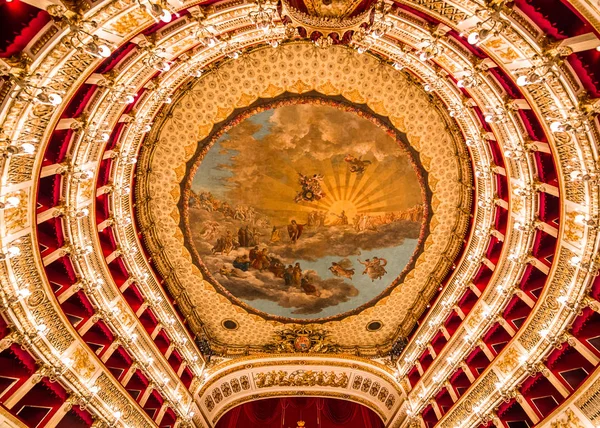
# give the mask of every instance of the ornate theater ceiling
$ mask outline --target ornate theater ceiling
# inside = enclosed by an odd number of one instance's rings
[[[275,420],[313,427],[346,417],[361,426],[418,427],[596,427],[600,422],[600,302],[598,218],[600,114],[600,10],[588,0],[514,1],[435,0],[369,1],[311,0],[198,2],[193,0],[1,1],[0,58],[0,427],[231,427],[248,420],[266,427]],[[278,399],[270,411],[252,401]]]
[[[241,63],[229,62],[221,67],[218,74],[206,74],[176,99],[157,131],[151,153],[142,150],[137,172],[152,171],[138,182],[139,198],[151,200],[139,210],[142,228],[147,220],[153,223],[149,247],[159,267],[173,267],[166,285],[187,304],[180,306],[193,325],[202,325],[214,345],[262,350],[286,324],[315,320],[329,332],[331,340],[343,347],[389,347],[400,331],[409,332],[463,243],[470,206],[470,168],[456,157],[458,139],[446,128],[449,118],[430,106],[426,93],[395,70],[382,69],[367,83],[361,78],[381,67],[375,59],[334,47],[325,54],[308,44],[298,43],[277,49],[256,49]],[[318,72],[318,64],[334,71],[333,64],[340,64],[341,72]],[[237,327],[228,330],[223,324],[230,319]],[[226,94],[218,94],[218,85],[229,88]],[[378,328],[368,328],[372,322],[380,323]],[[268,64],[279,63],[275,70]]]

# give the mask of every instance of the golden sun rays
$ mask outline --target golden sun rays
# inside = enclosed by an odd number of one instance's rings
[[[415,172],[413,177],[400,176],[396,168],[384,168],[381,164],[374,160],[363,173],[352,173],[346,162],[338,158],[337,162],[333,160],[319,162],[313,165],[310,171],[297,171],[292,168],[285,168],[285,180],[269,177],[268,181],[269,185],[268,194],[262,198],[260,204],[261,208],[267,211],[280,222],[287,223],[294,217],[303,222],[304,218],[309,212],[317,210],[327,212],[327,224],[336,223],[343,210],[349,221],[358,214],[369,214],[376,215],[408,209],[415,205],[415,197],[407,197],[406,192],[407,183],[418,183]],[[321,184],[325,197],[317,201],[306,201],[294,202],[294,198],[301,188],[298,181],[299,173],[308,174],[318,173],[324,175]]]

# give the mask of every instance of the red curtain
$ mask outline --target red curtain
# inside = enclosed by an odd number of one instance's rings
[[[249,428],[257,427],[264,428],[296,428],[298,420],[304,420],[306,428],[383,428],[383,423],[377,414],[365,406],[349,401],[327,398],[305,397],[293,397],[258,400],[246,403],[227,412],[218,422],[217,428],[234,428],[238,427]]]

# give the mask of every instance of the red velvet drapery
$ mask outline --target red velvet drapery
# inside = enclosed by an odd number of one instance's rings
[[[311,397],[293,397],[291,398],[278,398],[258,400],[238,406],[226,413],[218,422],[217,428],[252,428],[256,427],[265,428],[296,428],[297,421],[304,420],[306,428],[381,428],[383,424],[379,417],[370,409],[354,402],[336,399]]]

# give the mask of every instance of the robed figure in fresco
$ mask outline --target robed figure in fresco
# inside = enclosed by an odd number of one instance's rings
[[[329,213],[332,215],[337,217],[337,219],[331,224],[335,226],[340,225],[347,225],[349,224],[347,215],[346,214],[344,210],[342,210],[341,214],[338,215],[334,213]]]
[[[297,223],[296,220],[291,220],[291,224],[287,226],[288,230],[288,232],[291,242],[295,244],[300,237],[302,233],[304,225],[300,224]]]

